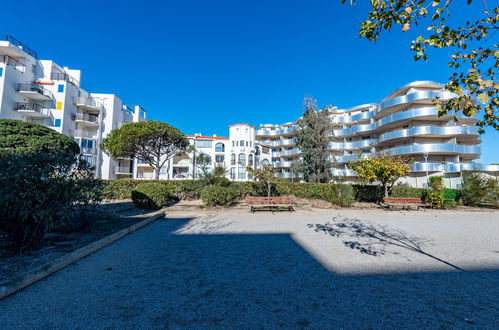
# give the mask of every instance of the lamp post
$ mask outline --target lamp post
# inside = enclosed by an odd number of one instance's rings
[[[425,163],[426,177],[427,186],[426,188],[430,187],[429,186],[428,168],[428,164],[427,160],[428,156],[428,153],[424,153],[423,155],[425,159]]]

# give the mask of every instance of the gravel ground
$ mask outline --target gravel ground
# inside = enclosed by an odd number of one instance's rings
[[[134,329],[287,328],[458,328],[497,329],[499,324],[499,213],[450,211],[392,212],[372,210],[303,210],[293,213],[251,213],[241,210],[171,211],[166,221],[160,220],[68,267],[48,278],[0,302],[0,324],[2,329],[31,328],[89,329],[106,328]]]

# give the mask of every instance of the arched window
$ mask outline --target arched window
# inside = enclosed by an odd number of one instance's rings
[[[222,143],[217,143],[215,146],[215,152],[225,152],[225,145]]]
[[[240,146],[243,147],[244,147],[244,140],[240,140]]]
[[[249,166],[253,166],[253,154],[250,154],[248,158],[248,164]]]
[[[242,154],[239,154],[238,158],[238,162],[239,164],[246,165],[246,155],[244,153],[240,153]]]
[[[268,159],[264,159],[262,162],[263,165],[269,165],[270,164]]]
[[[235,165],[236,163],[236,156],[235,154],[231,154],[231,165]]]
[[[231,180],[235,180],[236,176],[235,173],[235,169],[236,168],[232,167],[230,169],[230,178]]]

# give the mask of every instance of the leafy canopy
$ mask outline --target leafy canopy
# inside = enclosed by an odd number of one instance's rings
[[[353,170],[361,181],[368,183],[380,182],[384,189],[386,198],[388,195],[388,185],[392,186],[401,177],[406,177],[411,167],[408,164],[409,160],[405,157],[399,156],[395,156],[384,153],[379,153],[372,156],[367,156],[359,155],[359,159],[356,161],[349,162],[348,167]]]
[[[485,0],[481,2],[483,9],[480,16],[476,20],[463,22],[457,26],[451,26],[451,11],[462,11],[464,6],[469,6],[473,0],[462,1],[418,0],[370,0],[371,7],[366,21],[362,21],[359,36],[375,42],[383,30],[390,30],[394,25],[399,25],[403,33],[416,26],[423,29],[423,33],[413,40],[410,48],[414,53],[414,59],[428,61],[428,48],[447,48],[453,51],[447,66],[455,69],[449,78],[445,88],[457,95],[448,101],[439,99],[433,100],[441,116],[455,112],[461,112],[466,116],[471,117],[483,110],[483,116],[477,123],[480,133],[484,132],[483,127],[490,126],[499,131],[498,113],[499,101],[497,69],[499,68],[499,46],[494,34],[499,28],[499,6],[488,8]],[[341,0],[343,4],[347,0]],[[352,5],[356,1],[351,0]]]
[[[293,165],[293,170],[302,176],[306,182],[329,182],[332,178],[331,170],[334,164],[331,159],[332,154],[329,148],[330,135],[332,131],[332,123],[329,117],[330,113],[327,107],[318,111],[316,101],[309,97],[304,99],[304,113],[297,123],[299,127],[296,134],[296,145],[301,151],[301,160]]]
[[[32,154],[41,152],[54,153],[67,153],[75,155],[79,153],[79,147],[75,141],[68,137],[40,124],[18,120],[4,119],[0,119],[0,155],[13,154],[21,155],[22,154]]]
[[[266,185],[267,191],[267,196],[270,197],[271,193],[272,184],[279,180],[278,179],[275,175],[276,171],[276,170],[272,165],[268,164],[264,164],[255,169],[254,169],[250,166],[245,167],[247,170],[253,177],[262,182]]]
[[[169,159],[175,155],[186,151],[189,145],[188,141],[181,131],[174,127],[166,123],[155,121],[144,121],[124,124],[121,128],[113,130],[102,142],[101,147],[103,150],[114,158],[122,157],[139,158],[147,163],[155,169],[155,178],[159,179],[159,170],[164,164]]]

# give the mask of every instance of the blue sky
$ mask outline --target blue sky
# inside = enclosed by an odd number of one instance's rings
[[[341,5],[339,0],[319,1],[262,1],[258,0],[218,1],[185,0],[167,1],[49,1],[42,6],[40,1],[23,1],[22,17],[12,11],[2,15],[2,33],[11,34],[38,52],[40,58],[54,60],[62,65],[82,70],[82,86],[89,91],[118,94],[126,104],[139,104],[147,110],[149,119],[165,121],[179,128],[186,134],[195,133],[228,135],[227,125],[238,122],[259,123],[280,123],[296,119],[301,113],[301,102],[305,95],[314,96],[320,106],[330,104],[343,108],[379,100],[401,85],[414,80],[434,80],[444,82],[449,75],[447,51],[432,52],[429,63],[413,62],[409,44],[418,31],[385,33],[377,43],[358,38],[359,23],[366,17],[367,5]],[[483,163],[499,162],[499,155],[494,144],[498,141],[499,133],[489,129],[482,137]],[[463,5],[456,5],[456,22],[465,17],[470,20],[470,11]]]

